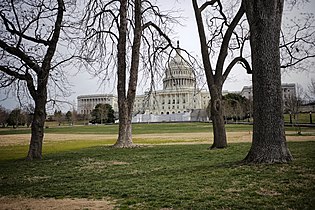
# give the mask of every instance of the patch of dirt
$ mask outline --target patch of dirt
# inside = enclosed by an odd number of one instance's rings
[[[42,209],[49,210],[79,210],[83,209],[96,210],[102,209],[107,210],[111,210],[115,208],[114,203],[110,201],[105,199],[101,200],[76,199],[63,199],[43,198],[39,199],[18,197],[17,198],[9,197],[0,197],[0,210],[24,210],[28,209],[33,210],[44,210]]]
[[[54,142],[71,141],[80,140],[108,140],[117,139],[117,135],[105,135],[85,134],[49,134],[49,133],[44,135],[44,141],[45,143]],[[12,135],[0,135],[0,146],[21,145],[28,145],[30,140],[31,135],[29,134],[16,134]]]

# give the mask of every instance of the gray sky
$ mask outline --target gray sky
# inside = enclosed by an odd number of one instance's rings
[[[172,1],[166,0],[156,1],[160,4],[167,9],[178,9],[182,10],[182,14],[186,19],[181,20],[183,26],[178,25],[174,30],[178,34],[174,36],[180,41],[180,47],[188,51],[193,55],[200,57],[200,51],[199,40],[196,26],[192,6],[190,0]],[[116,88],[112,85],[107,85],[101,84],[97,78],[94,78],[86,72],[75,74],[76,69],[72,69],[70,75],[69,80],[72,85],[72,90],[73,94],[67,100],[72,103],[75,102],[78,95],[102,93],[115,93]],[[240,91],[243,86],[251,85],[251,75],[247,75],[244,69],[240,68],[234,68],[231,73],[228,79],[225,83],[223,89],[230,91]],[[310,82],[311,78],[315,78],[315,67],[311,67],[310,72],[305,72],[291,73],[287,72],[283,74],[282,83],[299,83],[305,90]],[[12,97],[4,101],[0,101],[0,105],[10,109],[18,107],[15,97]],[[315,13],[315,1],[313,1],[306,7],[300,9],[302,11]],[[144,91],[141,87],[137,89],[140,94]],[[68,111],[71,107],[65,106],[64,112]],[[1,100],[3,95],[0,93]]]
[[[180,41],[180,47],[186,50],[192,54],[198,56],[200,59],[200,50],[198,34],[196,25],[194,17],[193,9],[191,4],[191,0],[172,1],[166,0],[156,1],[159,2],[166,2],[162,5],[162,9],[170,9],[174,8],[176,10],[180,9],[183,17],[186,17],[182,21],[183,26],[178,25],[177,29],[173,29],[177,32],[176,38]],[[82,94],[89,94],[106,92],[107,93],[113,93],[113,88],[115,92],[115,87],[102,86],[100,87],[96,79],[91,78],[87,73],[79,75],[80,79],[72,82],[76,83],[74,90],[76,93],[73,95],[76,96]],[[239,91],[245,86],[251,85],[251,75],[246,74],[246,72],[243,68],[239,67],[233,69],[228,79],[225,83],[223,89],[230,91]],[[305,72],[291,73],[287,72],[283,73],[282,79],[282,83],[297,83],[301,85],[306,89],[308,84],[310,83],[311,78],[315,78],[315,68],[309,70],[312,72]],[[315,1],[311,1],[311,3],[309,6],[301,8],[301,12],[306,11],[315,13]],[[138,90],[139,94],[143,92],[143,88],[139,87]],[[164,6],[167,8],[163,8]]]

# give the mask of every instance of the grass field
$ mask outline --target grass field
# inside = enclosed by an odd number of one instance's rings
[[[295,119],[293,114],[291,115],[292,123],[310,123],[310,114],[308,113],[299,113],[299,114],[295,116]],[[287,123],[291,122],[290,121],[290,115],[288,114],[284,114],[284,121]],[[312,123],[315,123],[315,113],[312,113]]]
[[[315,143],[314,128],[303,130],[303,136],[295,136],[293,131],[288,131],[289,147],[295,160],[289,164],[261,165],[244,165],[240,162],[246,155],[250,147],[251,126],[245,125],[227,125],[229,143],[228,149],[218,150],[208,150],[210,143],[205,145],[212,125],[201,123],[182,123],[180,124],[140,124],[134,126],[134,138],[136,143],[145,145],[132,149],[115,149],[109,146],[115,141],[117,125],[60,127],[46,129],[47,133],[43,149],[44,157],[42,161],[27,162],[23,160],[26,154],[28,133],[27,129],[14,130],[6,129],[0,130],[0,136],[4,142],[9,138],[21,138],[22,144],[19,139],[8,145],[0,145],[0,209],[10,197],[17,206],[20,198],[25,198],[28,203],[41,200],[41,198],[52,198],[69,203],[85,198],[93,202],[105,200],[110,203],[112,208],[123,209],[315,209]],[[160,145],[168,143],[181,143],[172,145]],[[89,209],[88,206],[76,209]],[[242,139],[247,140],[241,144]],[[47,204],[44,208],[52,204]],[[33,209],[28,207],[23,209]]]
[[[133,124],[133,134],[141,134],[164,133],[189,133],[208,132],[212,132],[212,124],[208,123],[201,123],[196,122],[192,123],[162,123],[140,124]],[[105,125],[75,126],[54,126],[46,128],[45,133],[73,134],[116,134],[118,131],[118,124],[114,124],[110,125]],[[7,128],[0,128],[0,135],[17,134],[27,134],[31,133],[30,128],[26,128],[22,127],[17,129]],[[231,132],[246,131],[252,130],[252,125],[232,124],[228,124],[225,126],[227,132]],[[302,132],[315,131],[315,128],[302,127]],[[288,131],[295,131],[297,127],[291,126],[285,128]]]
[[[41,161],[27,162],[22,160],[6,161],[0,161],[1,174],[0,185],[0,196],[16,196],[40,198],[49,197],[60,199],[67,198],[78,198],[101,199],[106,198],[113,201],[119,209],[247,209],[315,209],[315,172],[314,168],[315,152],[315,142],[290,142],[289,146],[295,159],[291,164],[279,165],[243,165],[239,163],[245,156],[250,147],[250,143],[242,143],[232,144],[228,149],[220,150],[207,150],[207,145],[180,145],[145,147],[133,149],[115,149],[105,146],[94,147],[46,155],[45,159]]]

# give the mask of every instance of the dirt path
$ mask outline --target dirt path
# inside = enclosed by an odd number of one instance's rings
[[[151,141],[157,142],[159,141],[164,142],[169,141],[171,144],[176,143],[178,144],[183,143],[208,143],[213,141],[213,137],[212,133],[204,132],[198,133],[172,133],[150,134],[134,134],[133,138],[135,142],[144,142],[144,144],[150,144]],[[117,139],[117,135],[111,135],[79,134],[45,134],[44,143],[65,141],[88,140],[109,140],[114,141]],[[0,135],[0,146],[19,145],[29,145],[30,135],[28,134],[19,134],[17,135]],[[251,132],[246,132],[227,132],[228,141],[229,143],[244,142],[251,142],[252,134]],[[315,136],[287,136],[287,141],[315,141]]]
[[[59,210],[76,210],[80,209],[99,210],[99,209],[106,210],[110,210],[115,208],[114,204],[107,200],[99,200],[77,199],[59,199],[47,198],[41,199],[25,198],[17,197],[19,198],[5,197],[0,197],[0,210],[24,210],[28,209],[33,210],[54,210],[52,209]]]

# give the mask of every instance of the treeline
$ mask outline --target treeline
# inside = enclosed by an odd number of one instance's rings
[[[25,126],[30,127],[33,117],[31,112],[29,110],[25,110],[19,109],[17,108],[11,111],[6,109],[1,106],[0,107],[0,123],[1,127],[4,127],[11,126],[14,128],[16,128],[20,126]]]
[[[81,122],[88,123],[97,124],[114,123],[117,118],[111,105],[107,104],[97,104],[90,114],[78,114],[76,110],[68,111],[64,113],[60,110],[55,110],[52,115],[48,115],[46,121],[51,122],[57,122],[58,125],[73,125],[77,122]],[[17,128],[20,126],[25,126],[30,127],[33,119],[33,108],[22,109],[18,108],[11,110],[6,109],[0,105],[0,126],[5,127],[12,126],[13,128]]]
[[[80,114],[76,112],[78,111],[69,111],[65,113],[63,113],[60,111],[55,110],[54,114],[49,116],[48,117],[47,121],[54,121],[58,123],[59,125],[67,123],[67,124],[72,125],[76,123],[74,122],[80,121],[80,122],[96,124],[114,123],[117,117],[116,117],[113,109],[111,105],[107,104],[97,104],[93,110],[88,114]]]

